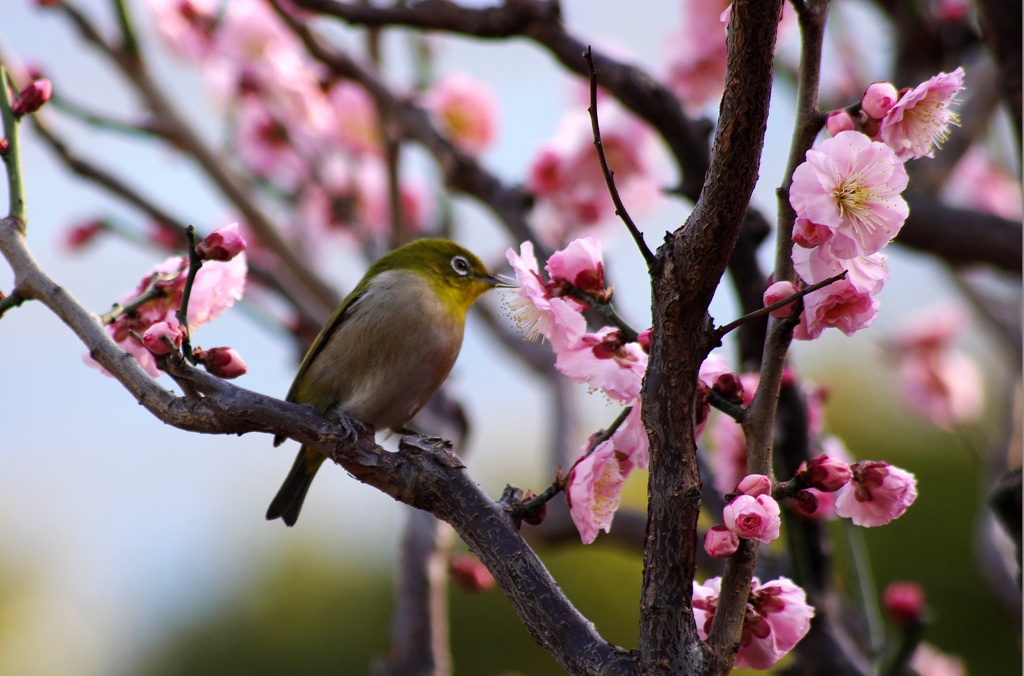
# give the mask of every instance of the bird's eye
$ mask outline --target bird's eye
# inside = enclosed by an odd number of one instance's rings
[[[454,271],[461,276],[465,276],[469,274],[471,270],[471,266],[466,258],[462,256],[456,256],[451,259],[451,265]]]

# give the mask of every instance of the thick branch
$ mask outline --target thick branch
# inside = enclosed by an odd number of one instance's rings
[[[649,514],[641,611],[640,669],[644,674],[724,673],[731,667],[744,607],[719,608],[715,618],[728,613],[729,619],[709,637],[709,651],[701,648],[690,608],[697,542],[697,521],[700,505],[700,484],[694,436],[693,411],[698,368],[712,346],[708,305],[731,256],[757,176],[766,125],[772,78],[772,56],[781,2],[734,2],[729,33],[728,75],[712,157],[711,169],[693,212],[685,225],[665,239],[652,270],[654,332],[643,396],[642,414],[650,436]]]

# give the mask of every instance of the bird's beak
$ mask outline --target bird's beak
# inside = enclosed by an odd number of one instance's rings
[[[492,286],[499,288],[514,288],[519,286],[517,282],[503,277],[487,274],[483,275],[476,275],[477,279]]]

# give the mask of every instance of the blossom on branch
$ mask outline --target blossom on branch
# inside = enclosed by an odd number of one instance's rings
[[[871,461],[862,461],[851,465],[852,475],[851,480],[836,492],[836,512],[839,516],[851,519],[855,525],[870,527],[885,525],[903,514],[917,497],[916,480],[913,474],[885,462]]]
[[[621,502],[621,489],[626,477],[622,469],[619,458],[612,441],[608,440],[596,446],[593,452],[576,463],[567,477],[565,493],[570,507],[570,515],[579,532],[583,543],[588,544],[593,542],[599,530],[609,532],[614,515]]]
[[[743,494],[737,496],[727,504],[723,510],[723,524],[731,531],[741,538],[755,540],[767,544],[779,537],[781,524],[780,508],[777,502],[768,495],[761,494],[756,497]]]
[[[586,322],[581,313],[565,299],[553,296],[552,291],[541,278],[532,242],[522,242],[519,255],[512,248],[507,251],[506,256],[515,273],[519,286],[514,292],[514,297],[509,303],[511,316],[529,340],[539,335],[550,341],[556,352],[563,350],[576,338],[586,332]]]
[[[586,333],[578,336],[557,353],[556,367],[563,375],[601,390],[610,397],[625,404],[631,403],[639,396],[642,379],[648,365],[648,356],[637,342],[627,342],[622,331],[607,325],[595,333]]]
[[[788,653],[809,631],[811,619],[814,615],[814,608],[807,604],[805,591],[787,578],[783,577],[762,584],[756,576],[751,581],[751,588],[747,603],[739,646],[734,667],[767,670]],[[692,608],[698,634],[702,640],[707,640],[721,593],[721,577],[715,577],[707,580],[704,584],[693,582]]]
[[[935,148],[947,139],[951,125],[958,124],[958,117],[949,107],[957,101],[956,96],[963,88],[964,71],[961,67],[950,73],[940,73],[911,90],[905,92],[886,114],[879,129],[879,136],[896,154],[901,161],[923,157],[933,157]]]
[[[878,252],[898,234],[909,212],[907,205],[900,195],[908,181],[907,173],[893,151],[884,144],[871,141],[866,135],[848,130],[826,140],[806,153],[806,161],[795,169],[790,193],[790,202],[798,216],[831,230],[833,235],[827,244],[834,256],[845,259]]]

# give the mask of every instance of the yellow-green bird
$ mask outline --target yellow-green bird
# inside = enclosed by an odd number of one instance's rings
[[[477,256],[453,242],[440,239],[421,239],[396,249],[373,263],[353,291],[347,296],[319,334],[304,357],[286,400],[310,404],[326,415],[339,410],[377,430],[388,429],[399,432],[427,402],[449,374],[461,349],[466,313],[477,298],[502,281],[490,274]],[[267,520],[281,518],[289,527],[295,524],[308,489],[325,456],[303,446],[287,478],[267,511]],[[282,444],[285,438],[277,436],[274,445]]]

